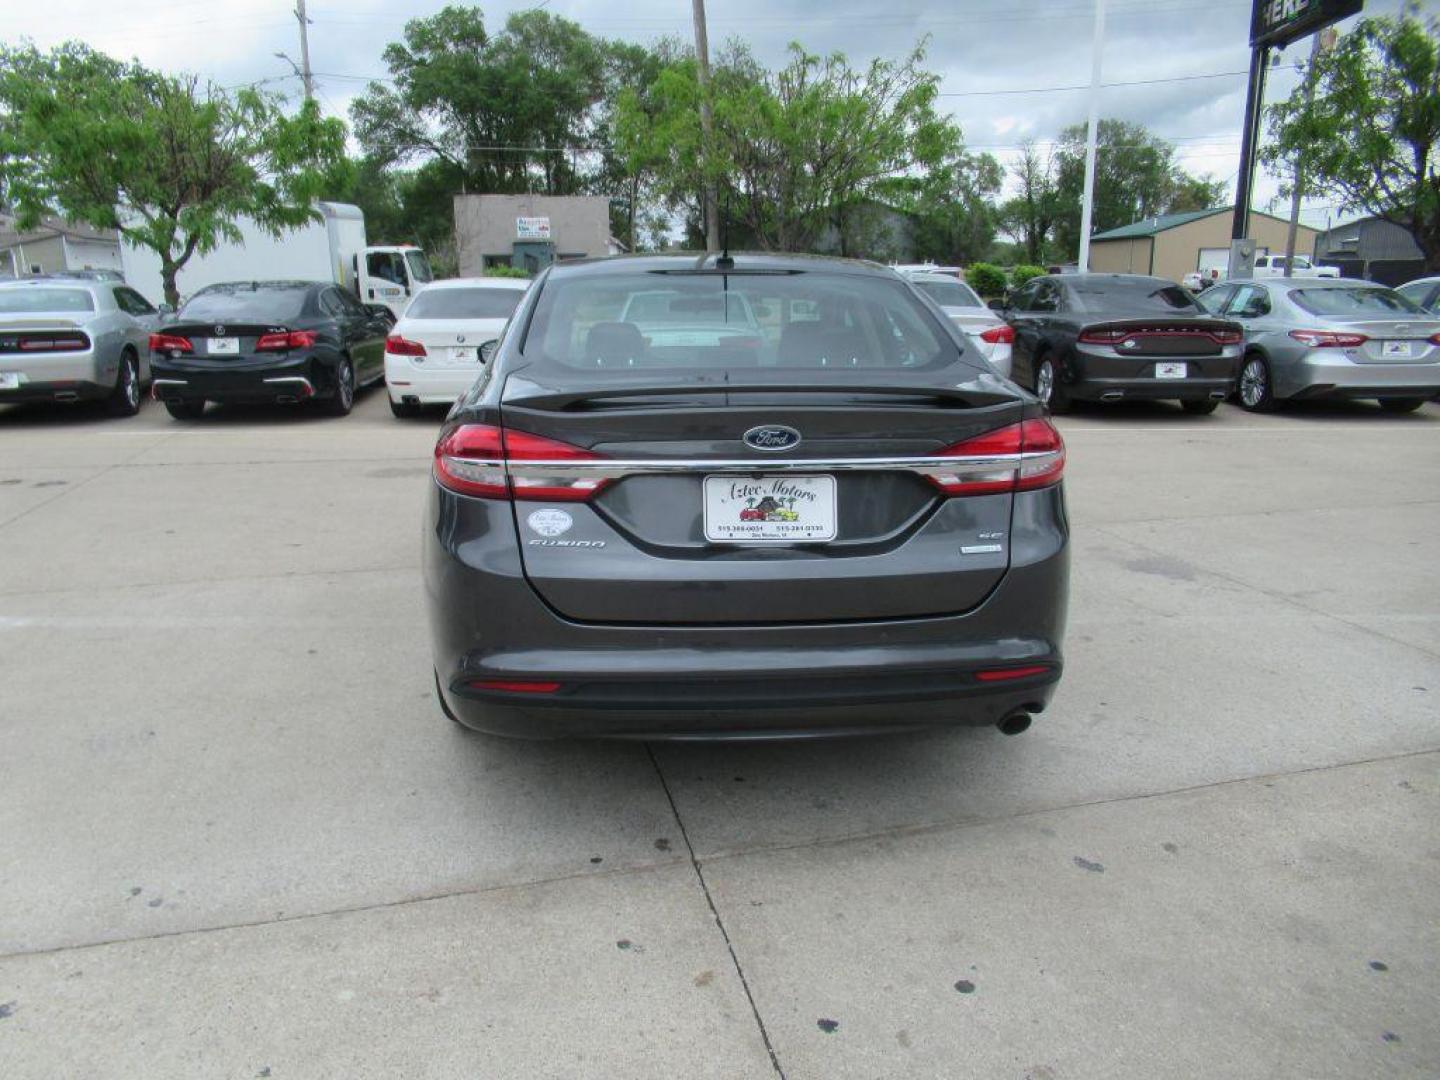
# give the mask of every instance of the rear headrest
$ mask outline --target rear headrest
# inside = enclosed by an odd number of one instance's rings
[[[624,365],[643,358],[646,352],[646,343],[643,335],[634,324],[622,322],[600,322],[593,325],[587,333],[585,351],[586,359],[598,366]]]

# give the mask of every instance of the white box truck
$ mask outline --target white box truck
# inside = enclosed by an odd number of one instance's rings
[[[225,282],[271,280],[332,281],[353,292],[362,302],[386,305],[398,319],[411,294],[434,277],[423,251],[415,246],[367,246],[363,211],[351,204],[318,202],[319,218],[277,237],[246,219],[238,223],[243,238],[240,244],[221,242],[212,253],[194,255],[178,273],[176,285],[182,300],[205,286]],[[121,244],[122,269],[127,283],[156,304],[164,300],[160,258],[153,250]]]

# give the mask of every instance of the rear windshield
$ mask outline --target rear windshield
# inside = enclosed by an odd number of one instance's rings
[[[1177,285],[1153,281],[1133,282],[1082,282],[1068,285],[1081,312],[1103,313],[1122,312],[1140,314],[1205,314],[1195,302],[1191,294]]]
[[[797,273],[689,271],[600,275],[553,279],[544,286],[523,347],[525,359],[585,370],[608,369],[728,370],[738,368],[912,368],[950,363],[960,355],[960,346],[940,329],[931,313],[899,280],[811,271]]]
[[[1393,290],[1381,287],[1362,288],[1297,289],[1291,292],[1291,298],[1303,309],[1315,315],[1344,319],[1351,318],[1405,316],[1425,313],[1421,307]]]
[[[941,281],[940,280],[914,280],[912,284],[940,305],[956,307],[981,307],[985,306],[968,285],[955,281]]]
[[[191,298],[180,310],[178,317],[182,320],[278,323],[293,321],[302,314],[308,289],[291,287],[244,287],[219,287],[203,290]]]
[[[524,295],[524,289],[470,288],[454,287],[422,291],[405,311],[405,318],[432,319],[508,319]]]
[[[27,288],[0,289],[0,313],[49,312],[87,312],[95,310],[93,299],[88,291],[77,289],[51,288]]]

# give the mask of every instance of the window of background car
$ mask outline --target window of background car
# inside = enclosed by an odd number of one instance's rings
[[[127,287],[115,287],[114,296],[118,306],[127,313],[133,316],[142,317],[156,313],[156,309],[138,293]]]
[[[1209,314],[1218,315],[1224,311],[1228,302],[1235,292],[1235,286],[1224,286],[1220,287],[1212,287],[1195,298],[1196,305]]]
[[[405,256],[412,279],[421,284],[429,283],[434,280],[433,272],[424,254],[417,251],[408,251]]]
[[[285,323],[299,318],[303,310],[308,289],[304,287],[243,287],[212,287],[196,294],[180,309],[179,318],[185,320],[208,321],[250,321],[266,323]]]
[[[1423,309],[1393,290],[1381,287],[1363,288],[1297,289],[1291,292],[1291,299],[1299,306],[1314,315],[1343,319],[1359,317],[1388,317],[1424,314]]]
[[[1091,313],[1132,312],[1143,315],[1148,314],[1196,313],[1201,311],[1192,296],[1178,285],[1161,283],[1147,279],[1129,281],[1123,280],[1091,280],[1071,284],[1070,288],[1077,310]]]
[[[79,289],[43,288],[26,288],[0,289],[0,313],[37,312],[86,312],[95,310],[93,299],[88,291]]]
[[[524,296],[524,290],[477,287],[446,287],[426,290],[417,295],[405,312],[406,319],[485,319],[508,318]]]
[[[603,274],[547,281],[521,349],[527,360],[579,369],[644,368],[719,370],[738,368],[910,368],[953,362],[961,349],[937,324],[937,317],[899,280],[849,274],[737,272]]]
[[[1029,302],[1028,310],[1047,313],[1059,311],[1060,306],[1060,290],[1054,281],[1042,280],[1037,284]]]
[[[957,281],[945,281],[930,279],[916,279],[911,282],[918,289],[942,306],[959,307],[981,307],[985,306],[969,286]]]
[[[1267,290],[1259,286],[1239,286],[1234,297],[1224,310],[1227,315],[1235,318],[1250,319],[1263,318],[1271,313],[1271,303]]]

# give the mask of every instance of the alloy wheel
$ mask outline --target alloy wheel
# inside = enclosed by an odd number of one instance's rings
[[[1048,406],[1051,402],[1054,389],[1054,369],[1050,361],[1046,360],[1039,366],[1036,376],[1036,394],[1042,403]]]
[[[1240,381],[1240,396],[1242,404],[1249,408],[1255,408],[1263,402],[1267,391],[1267,372],[1264,362],[1257,357],[1252,357],[1243,368]]]

